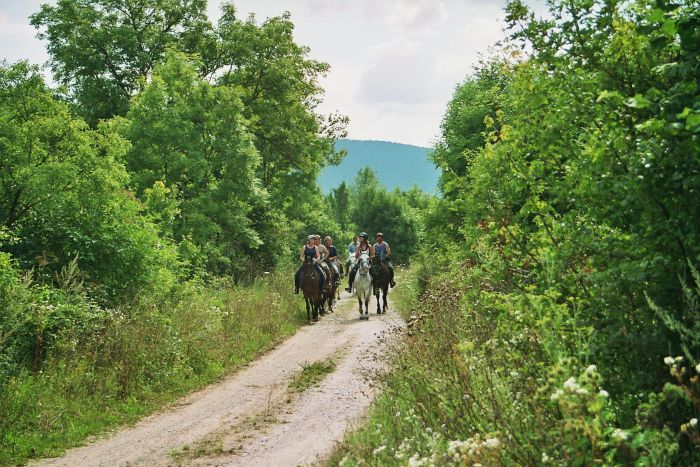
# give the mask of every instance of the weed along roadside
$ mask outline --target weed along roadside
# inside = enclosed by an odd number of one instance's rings
[[[295,332],[306,321],[299,298],[290,291],[289,283],[290,271],[281,270],[241,287],[215,286],[193,283],[183,284],[169,297],[159,302],[142,302],[128,308],[112,311],[106,319],[95,324],[88,341],[76,331],[61,334],[61,345],[43,362],[40,373],[25,371],[7,380],[0,403],[3,414],[0,423],[2,434],[0,464],[24,463],[28,458],[56,456],[68,448],[83,443],[86,438],[137,420],[147,414],[160,409],[180,397],[215,381],[255,359]],[[92,311],[87,303],[85,312]]]

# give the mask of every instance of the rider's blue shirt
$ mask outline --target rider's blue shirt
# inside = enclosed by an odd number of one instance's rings
[[[387,255],[386,254],[386,248],[387,244],[386,243],[382,243],[381,245],[377,243],[375,243],[374,247],[375,255],[380,257],[381,260],[385,260]]]
[[[356,245],[354,243],[350,243],[348,246],[348,252],[351,254],[355,253],[356,249]]]

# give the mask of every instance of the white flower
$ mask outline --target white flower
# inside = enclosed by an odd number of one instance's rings
[[[668,356],[664,358],[664,363],[669,366],[671,366],[674,364],[674,360],[672,357]]]
[[[542,457],[541,459],[542,463],[546,463],[550,461],[552,459],[546,454],[548,453],[544,452],[542,453]]]
[[[696,370],[696,372],[700,373],[700,363],[698,363],[695,368]]]
[[[585,371],[586,374],[591,374],[597,371],[597,369],[596,365],[592,364],[590,365],[589,365]]]
[[[551,401],[555,401],[562,397],[564,395],[564,391],[560,389],[557,389],[550,397]]]
[[[576,378],[572,376],[563,384],[564,388],[565,388],[573,392],[580,388],[580,385],[576,382]]]
[[[602,397],[604,398],[608,398],[609,397],[609,393],[606,391],[607,390],[601,389],[598,394]]]
[[[520,374],[516,371],[514,370],[510,372],[510,376],[513,378],[517,378],[519,375]]]
[[[484,443],[485,447],[489,448],[490,449],[496,449],[500,446],[500,442],[498,438],[488,438]]]
[[[684,359],[682,356],[678,356],[675,358],[675,362],[677,363],[681,363]]]
[[[693,418],[689,421],[689,425],[693,427],[695,427],[697,426],[698,422],[697,418]]]
[[[623,441],[627,440],[629,436],[627,432],[618,428],[616,428],[613,432],[611,437],[618,441]]]
[[[373,450],[373,455],[376,455],[380,453],[386,449],[386,445],[383,445]]]
[[[588,395],[589,393],[589,391],[585,388],[580,388],[576,390],[576,393],[580,395]]]

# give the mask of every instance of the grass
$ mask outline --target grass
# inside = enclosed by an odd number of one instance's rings
[[[13,376],[0,387],[0,466],[26,463],[29,459],[60,455],[66,449],[83,443],[86,438],[135,421],[190,392],[215,381],[254,359],[297,330],[306,321],[301,299],[291,292],[289,270],[268,275],[245,287],[213,286],[186,284],[165,300],[149,301],[147,297],[130,307],[112,311],[109,318],[88,333],[66,329],[51,346],[39,372],[25,370]]]
[[[291,392],[300,393],[318,384],[324,379],[327,374],[332,373],[336,367],[335,361],[328,359],[309,363],[305,363],[301,364],[302,370],[295,375],[289,385],[289,389]]]

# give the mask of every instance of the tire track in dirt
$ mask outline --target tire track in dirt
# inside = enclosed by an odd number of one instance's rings
[[[371,375],[382,367],[376,356],[385,351],[390,331],[404,324],[398,314],[392,311],[380,316],[371,313],[369,321],[359,321],[356,298],[344,293],[335,313],[325,316],[319,323],[303,327],[294,335],[257,360],[220,382],[209,386],[180,400],[164,411],[145,418],[132,427],[125,428],[85,446],[69,450],[63,457],[42,460],[38,465],[55,466],[194,465],[289,466],[313,464],[329,454],[347,431],[361,419],[372,398]],[[304,364],[333,358],[337,367],[318,384],[297,395],[288,391],[288,385]]]

